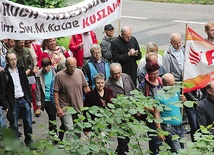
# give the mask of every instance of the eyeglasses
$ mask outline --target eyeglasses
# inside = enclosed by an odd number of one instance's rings
[[[30,40],[29,42],[25,42],[26,45],[27,43],[27,45],[32,43]]]

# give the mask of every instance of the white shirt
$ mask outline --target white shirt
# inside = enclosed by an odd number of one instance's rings
[[[91,57],[91,53],[90,50],[92,43],[93,45],[91,35],[89,31],[88,34],[84,35],[86,34],[82,34],[82,37],[84,45],[83,44],[84,53],[83,57],[86,58]]]
[[[9,68],[9,71],[12,78],[14,84],[15,94],[15,98],[19,98],[24,96],[24,95],[21,84],[19,74],[17,67],[15,71],[14,71]]]
[[[122,77],[119,77],[121,78],[117,81],[116,82],[120,87],[124,88],[123,85]]]

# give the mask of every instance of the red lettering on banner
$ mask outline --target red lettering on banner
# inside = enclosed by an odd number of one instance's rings
[[[206,57],[208,64],[208,65],[212,65],[213,64],[214,54],[214,49],[210,50],[206,52]]]
[[[83,18],[83,28],[89,27],[91,25],[107,17],[115,11],[116,9],[120,4],[120,0],[116,0],[118,1],[116,3],[112,3],[112,6],[107,6],[107,7],[103,9],[98,11],[97,13],[85,18],[84,20]]]

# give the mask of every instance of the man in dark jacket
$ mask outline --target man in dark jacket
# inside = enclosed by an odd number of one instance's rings
[[[6,60],[7,64],[4,71],[0,73],[2,78],[1,79],[1,83],[2,87],[0,87],[0,99],[4,108],[5,109],[9,108],[7,115],[7,117],[10,123],[10,127],[15,131],[15,136],[18,140],[19,138],[18,123],[18,118],[20,114],[23,119],[25,140],[26,147],[27,146],[31,148],[32,148],[32,141],[33,143],[32,136],[32,118],[30,102],[29,98],[30,94],[30,88],[27,77],[25,71],[23,67],[18,67],[17,64],[17,58],[15,54],[13,53],[7,53],[6,56]]]
[[[112,42],[111,46],[112,54],[112,58],[113,62],[117,62],[121,64],[122,68],[122,72],[128,74],[131,78],[136,88],[137,72],[137,65],[136,61],[140,59],[141,59],[141,54],[139,45],[135,37],[132,36],[132,31],[130,27],[128,26],[124,26],[121,30],[121,34],[115,38]]]

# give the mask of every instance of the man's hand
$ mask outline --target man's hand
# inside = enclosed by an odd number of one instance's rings
[[[185,96],[184,95],[180,95],[180,99],[183,103],[184,102],[187,100]]]
[[[84,45],[85,44],[81,43],[78,45],[79,49],[82,49]]]
[[[166,139],[164,135],[158,135],[158,137],[163,143]]]
[[[57,110],[57,116],[60,118],[64,116],[64,111],[60,108],[62,107],[58,107],[56,108]]]
[[[128,55],[131,56],[137,56],[138,54],[138,50],[134,50],[133,48],[131,49],[129,49]]]

